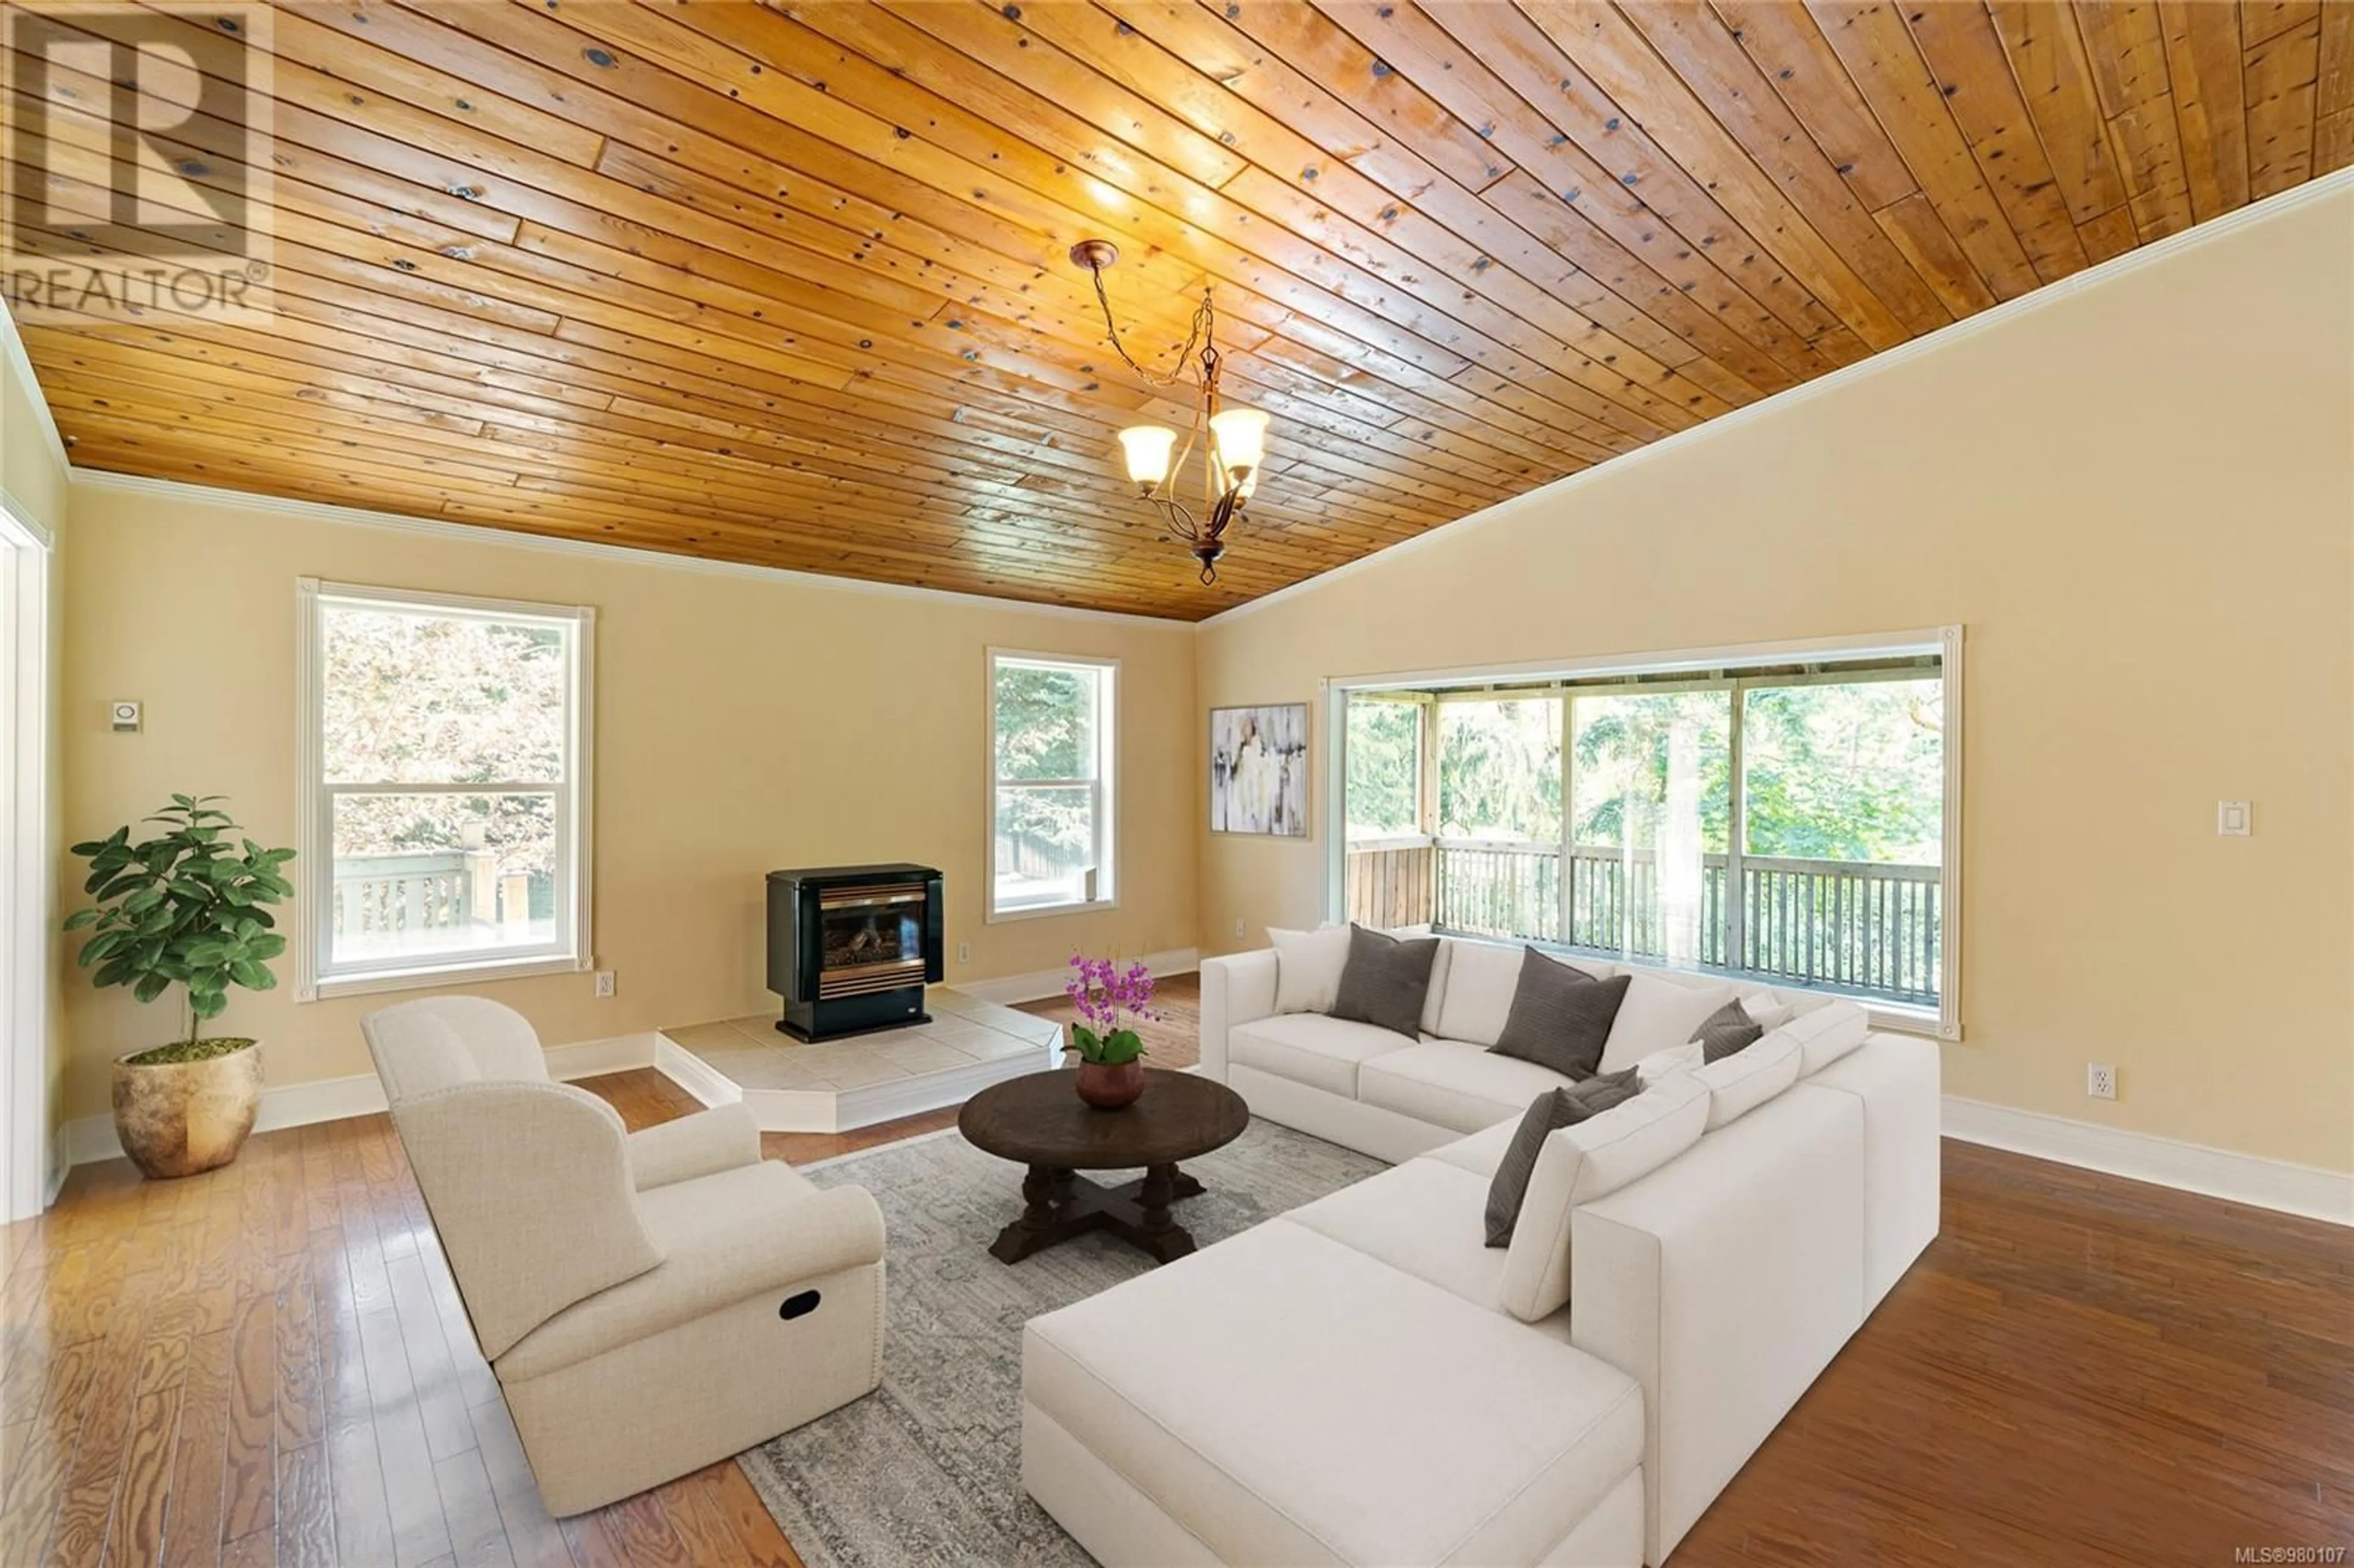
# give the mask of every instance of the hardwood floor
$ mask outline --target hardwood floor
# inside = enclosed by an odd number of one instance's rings
[[[78,1168],[51,1213],[0,1231],[0,1566],[115,1563],[450,1568],[799,1563],[737,1467],[725,1462],[599,1512],[558,1523],[545,1514],[492,1373],[480,1357],[387,1118],[377,1116],[258,1136],[231,1168],[179,1182],[145,1183],[122,1161]],[[2229,1563],[2236,1546],[2354,1544],[2354,1232],[1948,1142],[1943,1234],[1675,1553],[1677,1568],[1712,1563]],[[648,1070],[589,1081],[634,1128],[695,1108],[668,1081]],[[801,1163],[952,1124],[950,1112],[851,1134],[771,1136],[770,1155]],[[1174,985],[1148,1042],[1160,1065],[1193,1060],[1194,992]]]
[[[2354,1547],[2354,1232],[1946,1139],[1940,1235],[1694,1529],[1672,1560],[1678,1568],[1713,1563],[2230,1564],[2239,1546]]]

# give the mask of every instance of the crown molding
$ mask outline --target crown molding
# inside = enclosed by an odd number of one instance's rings
[[[839,591],[1038,615],[1048,618],[1190,632],[1197,623],[1161,617],[1061,605],[813,573],[754,564],[714,559],[599,542],[504,530],[492,525],[466,524],[75,466],[69,475],[74,487],[120,491],[178,502],[230,505],[330,524],[414,534],[494,548],[519,549],[714,576],[791,584]]]
[[[1558,501],[1588,482],[1671,455],[1696,441],[1869,379],[1924,355],[2039,312],[2073,296],[2297,208],[2354,191],[2354,168],[2346,168],[2232,211],[2047,284],[1958,322],[1539,487],[1206,618],[1196,625],[1212,629],[1328,587],[1340,579],[1458,535]]]
[[[23,381],[48,451],[60,469],[71,474],[71,462],[60,432],[39,384],[19,331],[4,298],[0,298],[0,358]]]

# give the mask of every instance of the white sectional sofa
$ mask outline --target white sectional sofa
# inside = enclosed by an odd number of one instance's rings
[[[1659,1564],[1937,1232],[1939,1061],[1932,1041],[1869,1033],[1860,1008],[1801,991],[1767,992],[1790,1016],[1742,1053],[1709,1066],[1646,1075],[1642,1095],[1547,1139],[1509,1247],[1487,1248],[1482,1216],[1493,1173],[1532,1098],[1567,1079],[1489,1050],[1509,1014],[1522,949],[1453,940],[1443,942],[1418,1039],[1314,1013],[1275,1014],[1276,958],[1270,950],[1208,960],[1203,968],[1202,1070],[1228,1081],[1259,1115],[1395,1162],[1390,1171],[1028,1325],[1024,1347],[1024,1482],[1030,1492],[1105,1565],[1243,1563]],[[1638,1025],[1611,1044],[1603,1069],[1755,987],[1647,970],[1619,1014]]]

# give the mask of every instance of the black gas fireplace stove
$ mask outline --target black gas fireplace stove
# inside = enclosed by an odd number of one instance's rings
[[[811,1041],[929,1022],[924,1009],[925,985],[943,979],[942,876],[937,869],[905,863],[775,871],[767,874],[768,987],[784,999],[779,1031]]]

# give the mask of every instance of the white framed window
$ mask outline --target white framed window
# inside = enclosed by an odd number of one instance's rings
[[[594,609],[327,583],[299,581],[301,779],[297,987],[301,998],[583,969],[590,968],[590,728]]]
[[[1114,906],[1118,661],[994,650],[989,652],[990,814],[987,919],[993,921]]]

